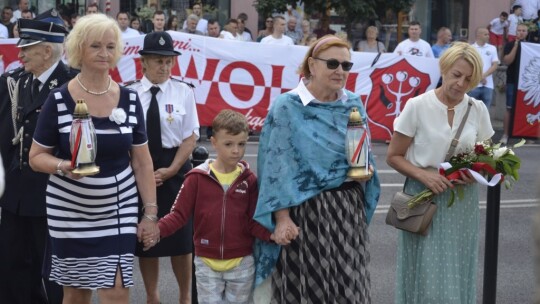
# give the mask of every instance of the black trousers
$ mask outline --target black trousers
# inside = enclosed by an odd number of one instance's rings
[[[1,210],[0,230],[0,303],[20,304],[42,304],[62,304],[63,291],[62,286],[43,278],[42,272],[44,258],[52,258],[46,252],[48,236],[47,221],[46,217],[34,217],[17,215],[3,209]]]

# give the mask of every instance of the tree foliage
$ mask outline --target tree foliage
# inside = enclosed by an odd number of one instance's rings
[[[414,0],[326,0],[302,0],[306,14],[321,13],[323,18],[328,16],[323,12],[327,12],[333,8],[337,14],[345,18],[349,23],[363,20],[376,19],[387,10],[391,9],[396,13],[400,11],[409,9]],[[293,0],[258,0],[253,4],[260,15],[266,17],[276,12],[278,13],[285,12],[287,3],[297,3]]]

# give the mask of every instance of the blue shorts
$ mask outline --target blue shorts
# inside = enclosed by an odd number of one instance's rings
[[[507,109],[511,109],[514,107],[515,103],[515,98],[514,94],[515,90],[515,84],[508,84],[507,82],[506,87],[506,107]]]
[[[479,86],[481,87],[477,87],[469,92],[468,95],[478,100],[482,100],[488,109],[490,108],[492,102],[493,94],[493,89],[483,86]]]

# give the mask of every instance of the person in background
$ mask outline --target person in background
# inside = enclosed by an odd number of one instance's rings
[[[528,34],[528,27],[524,24],[518,24],[516,31],[516,36],[513,41],[506,43],[504,50],[503,63],[508,66],[506,73],[506,109],[503,121],[503,134],[499,141],[502,144],[507,144],[508,140],[510,124],[513,118],[512,114],[512,110],[515,104],[515,88],[517,81],[521,50],[521,41],[525,40]]]
[[[310,24],[309,20],[303,20],[301,24],[302,35],[302,39],[300,40],[299,45],[306,45],[306,42],[308,38],[312,33]]]
[[[139,52],[144,75],[142,79],[126,86],[135,90],[140,98],[146,122],[150,151],[152,157],[157,194],[158,216],[163,217],[168,213],[184,181],[184,176],[191,168],[190,157],[199,136],[199,125],[194,96],[193,87],[171,77],[172,68],[177,64],[177,56],[181,54],[174,49],[172,37],[166,32],[155,32],[145,35],[143,49]],[[170,257],[171,264],[179,289],[180,298],[179,303],[184,304],[191,303],[190,293],[191,287],[192,263],[192,237],[193,231],[191,223],[146,252],[142,244],[138,244],[135,255],[139,257],[139,264],[144,283],[147,296],[146,303],[157,304],[160,300],[158,285],[160,257]],[[160,235],[156,234],[154,240]]]
[[[157,228],[155,181],[153,177],[152,162],[148,148],[142,108],[137,95],[134,91],[120,87],[108,74],[122,55],[123,45],[119,28],[114,19],[103,14],[91,14],[81,18],[66,39],[66,51],[70,67],[80,68],[80,72],[75,78],[50,94],[40,112],[28,161],[34,171],[49,174],[49,180],[46,191],[47,217],[51,242],[52,260],[48,265],[50,279],[62,285],[64,290],[64,303],[91,303],[93,290],[97,290],[99,303],[129,303],[129,289],[133,284],[133,266],[137,232],[141,237],[143,231],[152,231]],[[76,100],[85,100],[89,114],[95,127],[97,151],[95,162],[100,172],[90,177],[83,176],[75,172],[71,162],[70,133]],[[137,215],[141,207],[144,218],[137,224]]]
[[[264,29],[259,31],[257,38],[257,42],[259,42],[264,38],[270,35],[272,35],[273,31],[273,23],[274,21],[272,17],[266,17],[265,22],[265,27]]]
[[[159,221],[160,235],[164,239],[189,222],[189,218],[193,217],[194,228],[195,258],[197,292],[200,303],[249,303],[252,293],[255,274],[255,266],[252,252],[255,237],[270,243],[274,235],[252,219],[256,205],[258,189],[256,175],[250,171],[248,163],[242,160],[246,149],[249,131],[248,123],[246,117],[240,113],[230,110],[222,110],[214,119],[212,124],[215,131],[211,139],[212,145],[216,152],[216,159],[210,159],[189,172],[170,212]]]
[[[203,10],[202,3],[200,2],[195,2],[192,7],[192,14],[196,15],[198,17],[198,21],[196,25],[196,30],[202,32],[204,36],[205,35],[207,34],[208,21],[207,20],[203,18]],[[188,20],[184,21],[182,29],[186,30],[187,26],[187,21]]]
[[[0,23],[0,39],[8,39],[9,37],[9,32],[7,27]]]
[[[437,35],[437,40],[435,44],[433,44],[432,49],[435,58],[439,58],[445,50],[449,48],[452,40],[452,34],[449,28],[445,27],[442,27],[438,30]]]
[[[488,26],[489,34],[490,38],[489,43],[497,48],[497,53],[498,51],[499,58],[502,58],[503,52],[504,41],[508,28],[508,13],[502,11],[499,17],[495,18],[490,22]]]
[[[238,21],[235,19],[229,19],[227,23],[224,27],[224,30],[220,32],[220,37],[224,39],[233,40],[239,40],[237,32],[238,32]]]
[[[70,19],[70,26],[69,30],[71,31],[80,17],[82,16],[78,15],[80,14],[75,13],[71,14]]]
[[[520,5],[514,5],[512,8],[512,12],[508,17],[508,28],[507,43],[512,42],[516,39],[517,31],[517,26],[522,23],[523,23],[522,13],[522,9]]]
[[[165,13],[162,11],[158,10],[154,12],[152,20],[153,30],[151,31],[156,32],[165,31]]]
[[[310,46],[317,40],[317,36],[313,33],[309,35],[306,40],[304,45],[306,46]]]
[[[251,34],[245,31],[245,23],[244,19],[237,18],[238,28],[238,37],[237,35],[238,40],[243,41],[252,41]]]
[[[52,90],[61,86],[76,75],[61,60],[64,50],[63,44],[67,31],[57,11],[53,9],[40,14],[33,20],[20,19],[18,23],[20,28],[20,38],[17,44],[19,51],[18,57],[25,67],[3,75],[0,90],[0,126],[2,130],[0,134],[0,152],[4,158],[4,166],[6,170],[6,192],[0,200],[1,211],[0,234],[0,261],[0,303],[62,303],[62,287],[50,281],[46,274],[42,274],[44,263],[49,266],[51,258],[46,248],[50,246],[47,227],[46,194],[48,175],[33,170],[29,165],[29,153],[32,143],[32,138],[47,97]],[[18,91],[14,92],[8,89],[8,83],[17,84]]]
[[[408,55],[429,57],[434,58],[433,52],[429,43],[424,40],[420,38],[421,32],[422,32],[420,23],[417,21],[412,21],[409,25],[408,32],[409,38],[399,43],[393,52],[399,55]]]
[[[132,16],[130,20],[130,28],[131,28],[137,31],[140,35],[144,35],[144,34],[141,30],[141,24],[140,19],[136,16]]]
[[[21,18],[19,19],[34,19],[34,15],[32,11],[28,10],[23,10],[21,13]]]
[[[178,16],[174,15],[173,15],[169,17],[167,21],[166,30],[176,31],[180,31],[180,28]]]
[[[18,19],[22,18],[22,12],[25,11],[29,11],[30,9],[30,1],[28,0],[19,0],[18,3],[18,9],[14,11],[13,12],[13,16],[11,20],[11,22],[15,23]],[[33,12],[29,12],[31,13],[31,15],[29,19],[31,19],[35,18],[35,14]]]
[[[207,36],[216,38],[220,38],[220,33],[221,31],[220,26],[218,21],[214,19],[213,19],[208,20]]]
[[[383,53],[387,52],[383,43],[377,40],[378,35],[378,31],[377,27],[373,26],[369,26],[366,30],[365,35],[366,33],[366,40],[363,40],[359,42],[357,46],[357,50],[361,52]]]
[[[303,19],[299,12],[296,9],[296,2],[294,1],[290,1],[291,3],[286,4],[286,10],[284,14],[283,12],[283,16],[287,24],[288,24],[289,19],[293,17],[296,19],[295,30],[297,30],[301,33],[301,23]]]
[[[538,0],[516,0],[513,5],[520,5],[522,8],[522,13],[523,21],[531,21],[538,17],[537,11],[540,9],[540,1]]]
[[[241,19],[243,21],[244,25],[248,20],[248,15],[246,13],[242,12],[237,17],[237,19]],[[243,31],[249,34],[251,39],[250,41],[252,41],[253,34],[252,33],[249,29],[250,28],[245,27]]]
[[[122,39],[133,37],[140,36],[140,33],[136,30],[129,27],[130,17],[129,13],[127,12],[118,12],[116,16],[116,19],[121,32]]]
[[[478,185],[469,174],[461,173],[459,178],[452,182],[438,172],[437,168],[443,162],[459,126],[470,108],[470,112],[459,139],[454,155],[468,151],[478,142],[490,139],[494,133],[491,123],[489,113],[483,102],[467,96],[466,92],[476,87],[482,78],[482,60],[474,47],[466,42],[456,42],[439,57],[439,65],[443,79],[442,86],[410,99],[394,123],[394,132],[388,149],[386,161],[393,168],[406,177],[404,193],[414,195],[427,188],[437,195],[432,199],[438,206],[427,236],[397,230],[398,238],[395,304],[457,303],[464,304],[476,304],[476,274],[478,255],[479,209]],[[451,207],[446,207],[453,193],[450,189],[454,188],[453,182],[461,187],[463,194],[455,197],[455,204]]]
[[[99,7],[97,3],[92,3],[88,5],[86,9],[86,15],[93,14],[101,13],[99,9]]]
[[[15,22],[11,22],[11,18],[13,17],[13,10],[10,6],[5,6],[2,11],[2,13],[0,23],[4,26],[5,26],[8,32],[8,38],[14,38],[13,33],[13,27],[15,24]]]
[[[323,19],[320,25],[320,28],[314,30],[313,33],[317,35],[317,39],[321,38],[322,36],[329,35],[335,35],[336,33],[336,31],[332,30],[330,27],[330,22],[328,18],[324,19]]]
[[[284,34],[289,37],[293,40],[294,44],[299,44],[303,37],[303,34],[301,29],[297,29],[297,21],[296,17],[292,16],[290,16],[287,22],[287,26],[286,30]]]
[[[473,45],[479,53],[483,63],[482,78],[478,86],[468,93],[469,96],[479,100],[482,100],[488,109],[489,110],[492,102],[494,86],[493,76],[492,75],[497,69],[500,61],[499,60],[495,46],[489,44],[489,31],[485,28],[481,27],[476,30],[476,40]]]
[[[182,32],[195,35],[204,35],[204,33],[203,32],[198,30],[197,27],[197,23],[198,25],[199,18],[197,15],[193,14],[192,14],[188,16],[186,21],[187,27],[181,30],[181,32]]]
[[[534,43],[539,43],[540,41],[540,27],[539,29],[540,24],[540,8],[538,11],[538,16],[539,16],[532,20],[532,24],[536,25],[536,29],[534,31],[530,31],[527,40]]]
[[[285,45],[285,46],[290,45],[294,45],[294,41],[289,37],[284,35],[286,27],[285,19],[279,15],[274,18],[274,22],[273,31],[272,35],[264,37],[261,41],[262,44]]]
[[[302,62],[299,72],[303,76],[296,88],[279,96],[272,104],[265,120],[259,142],[258,162],[259,194],[254,219],[273,232],[275,243],[288,245],[280,248],[274,245],[257,242],[255,246],[261,250],[257,262],[257,284],[271,276],[272,303],[371,303],[369,265],[370,257],[368,249],[369,240],[367,228],[378,201],[380,186],[373,158],[370,157],[370,173],[363,182],[347,180],[348,165],[346,153],[346,132],[350,114],[355,107],[365,121],[366,113],[360,97],[344,88],[352,65],[350,44],[332,35],[321,38],[311,45]],[[326,267],[320,265],[335,265]]]

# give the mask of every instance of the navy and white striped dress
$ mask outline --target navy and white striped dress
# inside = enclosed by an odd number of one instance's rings
[[[117,270],[121,274],[124,288],[133,286],[132,273],[136,239],[137,217],[139,204],[134,174],[131,167],[129,152],[133,146],[142,145],[147,142],[142,109],[136,92],[121,87],[118,108],[123,108],[127,115],[126,121],[119,125],[106,117],[91,117],[97,132],[97,150],[96,163],[100,168],[100,174],[76,180],[51,174],[48,184],[46,195],[48,225],[51,238],[52,259],[50,263],[50,279],[64,286],[92,289],[113,287]],[[34,137],[35,142],[43,147],[57,148],[59,158],[70,159],[69,136],[75,104],[68,91],[67,84],[50,94],[42,109]]]

